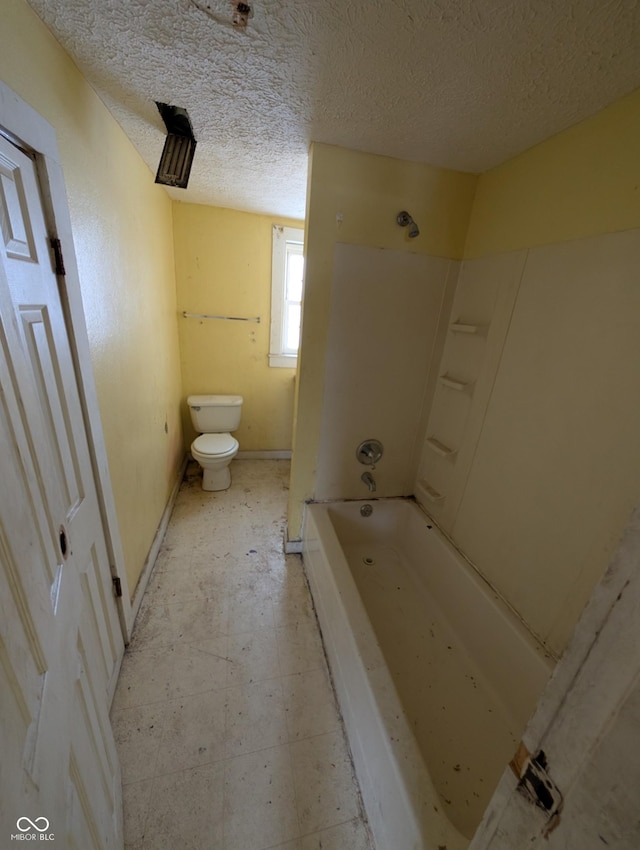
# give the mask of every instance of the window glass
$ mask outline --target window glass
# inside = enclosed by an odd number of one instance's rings
[[[300,342],[301,307],[302,303],[304,280],[303,230],[275,225],[273,231],[271,328],[269,362],[271,366],[295,368],[297,364],[297,355]]]
[[[300,304],[287,304],[286,330],[285,339],[285,346],[287,353],[297,353],[299,347],[300,333],[301,308]]]
[[[287,284],[287,300],[300,302],[302,298],[303,271],[304,261],[302,253],[294,253],[290,251],[288,255]]]

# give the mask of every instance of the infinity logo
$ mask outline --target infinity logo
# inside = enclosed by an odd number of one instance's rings
[[[45,817],[36,818],[35,822],[26,817],[20,817],[16,823],[17,829],[24,833],[32,829],[34,829],[39,832],[44,833],[49,827],[49,820]],[[20,824],[28,824],[25,826]],[[45,824],[41,826],[38,824]]]

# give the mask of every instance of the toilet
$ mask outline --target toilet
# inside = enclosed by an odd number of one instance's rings
[[[239,443],[229,432],[236,430],[240,422],[243,397],[238,395],[190,395],[187,400],[193,425],[200,434],[191,444],[191,453],[193,457],[203,469],[202,489],[206,491],[216,491],[228,489],[232,481],[229,466],[238,451]]]

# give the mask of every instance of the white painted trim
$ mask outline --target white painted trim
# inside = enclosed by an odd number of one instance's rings
[[[297,355],[273,354],[269,353],[269,366],[271,367],[297,369],[298,358]]]
[[[129,630],[132,619],[125,563],[108,465],[108,461],[93,372],[70,216],[67,200],[67,193],[54,128],[36,111],[0,81],[0,125],[10,129],[13,140],[38,153],[37,166],[43,191],[43,202],[54,231],[50,236],[56,236],[62,244],[66,274],[60,287],[62,305],[68,320],[69,341],[76,371],[80,399],[110,562],[112,575],[121,579],[122,597],[118,599],[118,613],[125,643],[129,640]]]
[[[303,550],[303,543],[302,539],[288,539],[287,532],[286,528],[285,531],[283,545],[284,550],[285,554],[302,554]]]
[[[190,459],[190,455],[185,455],[177,475],[170,495],[148,554],[131,602],[132,619],[130,624],[129,635],[133,629],[133,626],[138,613],[162,544],[181,484],[184,478],[187,465]]]
[[[291,459],[292,453],[290,450],[246,450],[237,452],[236,459],[265,459],[278,460]]]

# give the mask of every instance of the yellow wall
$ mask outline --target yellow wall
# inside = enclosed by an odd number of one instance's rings
[[[305,241],[306,261],[304,315],[294,431],[294,448],[288,521],[288,537],[293,540],[300,536],[303,502],[313,496],[323,397],[324,371],[335,243],[345,243],[409,251],[451,258],[461,258],[476,182],[476,176],[315,143],[311,151]],[[407,209],[420,227],[421,236],[413,241],[407,237],[407,230],[396,225],[397,212]]]
[[[195,435],[184,400],[190,394],[214,393],[243,395],[244,401],[240,428],[234,435],[240,443],[240,450],[291,450],[291,442],[295,369],[270,367],[268,361],[270,329],[272,230],[274,224],[301,227],[301,222],[201,205],[174,203],[174,226],[176,278],[179,311],[245,317],[260,317],[260,323],[179,318],[179,326],[182,367],[184,432],[187,449]]]
[[[0,78],[55,127],[67,188],[95,378],[130,590],[134,591],[174,481],[184,451],[179,413],[180,381],[173,257],[171,203],[162,188],[153,184],[153,176],[69,57],[23,0],[4,0],[0,33]]]
[[[475,257],[637,227],[640,223],[640,159],[637,146],[640,135],[640,89],[588,119],[480,176],[465,248],[465,257]]]

